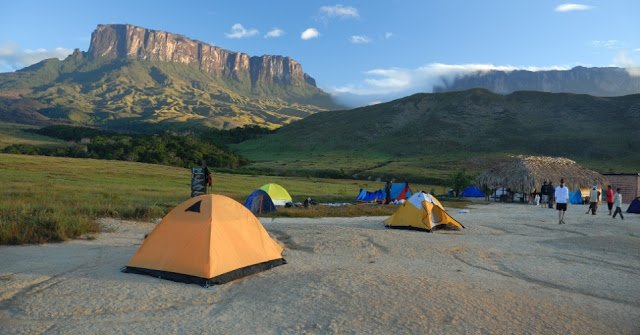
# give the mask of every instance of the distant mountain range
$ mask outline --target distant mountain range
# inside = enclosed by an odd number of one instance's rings
[[[49,59],[12,73],[0,73],[0,120],[23,123],[45,124],[50,123],[67,123],[117,128],[163,123],[197,125],[221,128],[229,128],[249,124],[276,127],[321,111],[340,108],[329,95],[316,87],[315,80],[303,71],[301,65],[289,57],[266,55],[252,57],[244,53],[227,50],[176,34],[128,25],[99,25],[92,35],[88,52],[77,51],[64,60]]]
[[[636,171],[640,165],[640,94],[606,98],[587,95],[523,91],[502,95],[483,89],[474,89],[465,91],[414,95],[386,103],[348,110],[319,113],[278,129],[275,133],[259,139],[242,143],[237,148],[241,154],[254,162],[253,167],[258,168],[268,167],[278,174],[309,169],[333,169],[347,174],[400,176],[421,178],[439,173],[443,176],[455,169],[465,167],[469,170],[484,168],[494,158],[510,154],[525,154],[568,157],[603,172]]]
[[[507,94],[518,91],[535,91],[555,93],[567,93],[586,94],[605,97],[612,96],[619,96],[640,93],[640,69],[628,69],[613,67],[596,67],[590,68],[578,66],[568,70],[532,71],[521,70],[511,71],[497,71],[477,72],[465,75],[461,75],[449,80],[443,78],[443,84],[435,87],[433,92],[445,92],[465,90],[475,88],[484,88],[496,93]]]

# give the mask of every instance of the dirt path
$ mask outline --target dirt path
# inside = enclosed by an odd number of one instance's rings
[[[508,204],[473,205],[467,213],[450,212],[469,228],[460,233],[452,232],[427,233],[384,229],[381,218],[267,219],[262,221],[269,232],[287,247],[285,254],[288,264],[224,285],[209,289],[120,272],[153,224],[113,220],[101,220],[105,231],[95,239],[34,246],[0,247],[0,334],[119,333],[250,333],[283,334],[318,333],[412,333],[435,334],[449,333],[612,334],[640,334],[640,215],[627,215],[624,222],[605,215],[584,215],[584,207],[571,206],[567,215],[567,225],[557,225],[555,210]]]

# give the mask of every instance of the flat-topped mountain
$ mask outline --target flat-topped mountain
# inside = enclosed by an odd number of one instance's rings
[[[578,66],[568,70],[530,71],[525,70],[507,71],[495,71],[477,72],[458,76],[450,80],[443,80],[443,84],[434,88],[434,92],[458,91],[476,88],[484,88],[499,94],[507,94],[517,91],[535,91],[555,93],[566,93],[587,94],[597,96],[619,96],[640,93],[640,72],[635,69],[628,69],[613,67],[594,67],[590,68]],[[637,76],[634,71],[639,72]]]
[[[316,86],[315,80],[303,72],[301,65],[289,57],[268,55],[258,56],[250,56],[245,53],[227,50],[177,34],[153,30],[130,25],[118,24],[98,25],[97,29],[92,33],[91,43],[88,53],[90,59],[109,58],[126,58],[152,61],[175,62],[193,66],[216,77],[238,80],[249,80],[253,86],[259,83],[277,83],[289,85],[306,85]]]
[[[116,128],[128,128],[142,124],[174,123],[182,125],[200,125],[222,128],[230,128],[247,124],[255,124],[273,128],[321,111],[340,108],[329,95],[316,87],[315,80],[303,71],[301,65],[290,57],[273,55],[251,56],[241,52],[231,51],[176,34],[123,24],[99,25],[92,34],[91,43],[87,53],[77,50],[64,60],[49,59],[12,73],[0,73],[0,120],[24,123],[67,123]]]

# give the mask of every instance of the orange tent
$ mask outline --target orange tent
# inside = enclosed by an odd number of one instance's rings
[[[136,253],[130,260],[123,271],[144,274],[176,281],[199,284],[205,286],[224,283],[286,263],[281,255],[283,248],[272,239],[256,217],[241,204],[230,198],[221,195],[205,194],[185,201],[169,212],[146,238]]]

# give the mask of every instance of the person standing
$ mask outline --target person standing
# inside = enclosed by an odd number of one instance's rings
[[[600,193],[597,189],[597,185],[594,184],[591,191],[590,192],[590,204],[588,209],[586,213],[584,214],[588,214],[590,210],[591,211],[592,215],[596,215],[596,213],[599,201],[599,195]]]
[[[554,199],[555,193],[554,195],[555,189],[551,181],[550,180],[547,186],[547,190],[548,190],[547,194],[548,200],[547,198],[548,204],[548,208],[553,208]]]
[[[609,210],[609,214],[607,215],[612,215],[612,210],[614,202],[614,193],[611,185],[608,185],[606,194],[608,210]]]
[[[560,179],[560,185],[557,187],[555,189],[554,195],[556,203],[556,208],[559,214],[559,224],[565,224],[564,220],[566,209],[567,211],[567,206],[569,199],[569,190],[564,184],[564,179]]]
[[[388,180],[385,185],[385,204],[387,204],[391,203],[391,196],[392,180]]]
[[[208,193],[208,189],[211,189],[213,182],[212,174],[207,165],[205,161],[202,161],[202,166],[204,177],[204,193],[206,194]]]
[[[548,192],[549,194],[548,187],[546,179],[543,183],[543,184],[540,191],[541,195],[541,200],[540,204],[543,208],[548,205]]]
[[[616,191],[615,195],[613,197],[614,201],[613,201],[616,208],[612,217],[614,219],[619,212],[622,221],[624,218],[622,212],[622,197],[620,193],[621,188],[617,188]]]

